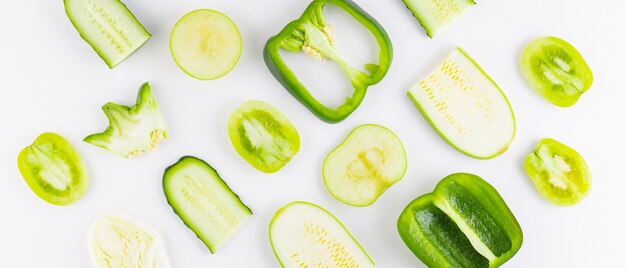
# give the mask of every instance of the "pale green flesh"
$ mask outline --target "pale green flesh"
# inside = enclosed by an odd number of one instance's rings
[[[323,176],[326,187],[333,196],[344,203],[355,206],[367,206],[375,202],[385,190],[403,178],[407,167],[407,159],[404,147],[400,139],[389,129],[376,125],[362,125],[353,130],[344,141],[329,154],[323,163]]]
[[[184,72],[193,77],[202,80],[210,80],[219,78],[231,71],[236,65],[239,59],[242,49],[242,43],[241,36],[237,27],[228,17],[214,10],[200,9],[191,12],[182,17],[176,24],[173,29],[170,36],[170,51],[176,63]]]
[[[438,33],[441,28],[455,20],[471,7],[476,4],[471,0],[404,0],[405,3],[419,21],[426,31],[429,37],[433,37]]]
[[[486,159],[494,157],[506,151],[514,137],[516,126],[513,112],[505,95],[487,74],[468,56],[461,49],[456,49],[437,69],[408,91],[408,95],[432,126],[447,142],[460,151],[470,156],[481,159]]]
[[[82,37],[100,56],[111,69],[120,63],[145,43],[151,36],[141,24],[127,8],[123,3],[117,0],[65,0],[64,2],[67,15]]]
[[[123,214],[115,213],[117,214],[107,214],[100,217],[93,226],[89,238],[89,245],[93,262],[96,267],[101,268],[118,268],[122,267],[135,268],[169,268],[170,264],[164,249],[163,243],[159,233],[151,228],[143,225]]]
[[[275,254],[282,267],[328,267],[341,268],[364,267],[374,267],[374,263],[360,245],[341,223],[331,214],[319,206],[306,202],[293,202],[277,211],[270,224],[270,241]]]
[[[213,252],[220,248],[225,241],[253,214],[228,187],[220,178],[218,174],[204,162],[195,158],[187,157],[168,169],[164,176],[164,190],[169,203],[181,218],[209,248]]]

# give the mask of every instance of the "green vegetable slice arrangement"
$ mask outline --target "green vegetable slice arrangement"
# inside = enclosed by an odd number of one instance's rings
[[[305,267],[332,267],[341,268],[364,267],[374,267],[374,263],[365,251],[339,220],[323,208],[309,202],[297,201],[289,204],[279,209],[271,220],[269,230],[270,240],[274,253],[282,267],[288,268]]]
[[[109,68],[113,68],[123,61],[144,44],[151,36],[150,34],[124,4],[118,0],[64,0],[65,10],[68,17],[81,36],[97,53],[105,62]]]
[[[410,203],[401,214],[398,220],[398,230],[402,239],[408,247],[420,260],[429,267],[497,267],[512,258],[521,247],[523,239],[522,231],[517,221],[495,188],[478,176],[465,173],[456,173],[448,176],[440,181],[433,192],[419,197]]]
[[[68,205],[73,203],[82,197],[86,191],[88,186],[88,170],[82,159],[69,142],[57,134],[48,132],[39,135],[31,145],[26,147],[19,153],[17,162],[19,170],[28,185],[34,193],[46,202],[56,205]]]
[[[591,189],[591,173],[587,164],[581,155],[573,149],[553,139],[547,138],[540,141],[537,147],[526,159],[524,165],[526,171],[528,175],[532,180],[539,191],[545,198],[555,204],[563,206],[570,206],[579,202],[587,196]]]
[[[264,52],[264,59],[271,72],[282,85],[297,99],[322,120],[329,122],[339,122],[355,111],[362,101],[369,86],[378,83],[385,75],[389,69],[392,58],[392,45],[387,33],[377,21],[350,0],[315,0],[308,7],[300,18],[291,22],[278,34],[268,40]],[[329,59],[338,64],[350,80],[354,90],[351,98],[347,98],[343,104],[336,108],[332,108],[324,105],[314,97],[306,86],[301,83],[292,70],[281,57],[279,53],[281,49],[291,52],[302,52],[316,59]],[[333,44],[332,27],[327,22],[323,11],[325,4],[333,4],[350,15],[366,28],[375,38],[379,47],[379,62],[375,64],[367,64],[364,72],[352,66],[345,61],[335,48]]]
[[[170,264],[164,249],[163,243],[160,234],[155,230],[137,221],[122,213],[110,213],[102,216],[97,220],[91,230],[89,238],[89,245],[93,261],[96,267],[103,268],[135,267],[150,268],[169,268]]]
[[[470,156],[481,159],[487,159],[492,158],[506,151],[515,136],[516,126],[514,114],[507,98],[497,85],[466,52],[458,48],[453,53],[449,55],[437,69],[408,91],[408,95],[423,115],[440,136],[456,149]]]
[[[237,152],[249,163],[257,169],[263,172],[270,173],[276,172],[289,162],[294,155],[298,152],[300,145],[300,138],[298,133],[287,117],[274,107],[262,101],[250,101],[243,104],[232,113],[229,119],[228,128],[229,135],[232,143]]]
[[[382,195],[384,191],[403,178],[407,168],[407,156],[401,140],[390,130],[379,125],[367,124],[355,128],[340,145],[335,148],[326,158],[323,164],[322,172],[325,185],[329,192],[337,199],[347,204],[360,207],[371,205]]]
[[[413,14],[418,20],[430,38],[433,38],[443,27],[456,19],[471,7],[475,5],[475,2],[471,0],[403,0],[408,9],[410,9]]]
[[[163,178],[163,184],[164,192],[168,202],[175,212],[181,219],[204,243],[212,253],[219,249],[228,238],[251,216],[252,212],[227,185],[210,165],[200,159],[190,156],[184,156],[177,162],[166,169]]]
[[[587,91],[591,86],[593,81],[593,75],[588,65],[577,49],[564,40],[556,37],[549,36],[536,39],[527,45],[522,53],[521,66],[524,75],[534,90],[547,100],[553,104],[562,107],[569,107],[575,104],[583,93]]]
[[[167,137],[167,132],[163,121],[158,109],[155,101],[152,96],[149,84],[146,82],[140,87],[135,105],[131,107],[110,103],[105,104],[102,108],[109,122],[109,126],[104,132],[90,135],[83,140],[93,145],[103,148],[116,155],[127,158],[133,158],[153,149],[159,141]]]
[[[202,80],[212,80],[224,76],[234,68],[238,62],[242,49],[242,41],[240,33],[236,25],[225,15],[217,11],[206,9],[200,9],[191,12],[183,16],[175,25],[170,36],[170,51],[176,63],[184,72],[193,77]]]

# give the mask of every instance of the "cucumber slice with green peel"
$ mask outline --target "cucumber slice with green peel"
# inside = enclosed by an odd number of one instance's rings
[[[236,25],[225,15],[217,11],[206,9],[200,9],[191,12],[183,16],[175,25],[170,36],[170,50],[176,64],[187,74],[197,79],[204,80],[212,80],[224,76],[234,68],[238,62],[242,49],[242,42],[240,33]]]
[[[514,113],[506,97],[495,82],[487,75],[473,59],[461,49],[457,48],[437,69],[408,91],[409,96],[423,115],[440,136],[456,149],[470,156],[480,159],[488,159],[497,156],[506,151],[515,136],[516,128]]]
[[[335,148],[326,158],[323,165],[323,178],[327,189],[335,198],[349,205],[362,207],[373,204],[384,191],[404,177],[407,167],[407,156],[401,140],[390,130],[382,126],[371,124],[366,124],[355,128],[340,145]]]
[[[89,238],[89,245],[93,261],[96,267],[101,268],[135,267],[156,268],[169,268],[170,264],[164,249],[163,243],[160,234],[155,230],[121,213],[111,213],[102,216],[96,221],[91,230]]]
[[[475,2],[471,0],[403,0],[407,7],[419,21],[429,37],[433,38],[440,29],[454,20],[475,4]]]
[[[205,244],[213,254],[253,213],[227,185],[210,165],[200,159],[190,156],[184,156],[177,162],[166,169],[163,178],[163,184],[164,192],[168,202],[175,212],[182,220]]]
[[[298,201],[289,204],[279,209],[271,220],[269,230],[270,240],[274,253],[282,267],[288,268],[295,267],[327,267],[346,268],[351,267],[374,267],[374,263],[361,246],[338,219],[321,207],[308,202]]]
[[[143,45],[151,36],[150,34],[124,4],[118,0],[64,0],[65,10],[68,17],[83,39],[91,46],[110,68],[115,67]]]

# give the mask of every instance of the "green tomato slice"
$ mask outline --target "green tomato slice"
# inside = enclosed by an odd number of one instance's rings
[[[240,33],[236,25],[225,15],[217,11],[206,9],[200,9],[191,12],[183,16],[175,25],[170,36],[170,51],[176,63],[184,72],[193,77],[202,80],[212,80],[224,76],[236,66],[242,51],[242,42]]]
[[[58,134],[48,132],[38,136],[33,143],[22,150],[18,156],[18,167],[20,172],[28,185],[34,193],[46,202],[56,205],[68,205],[80,199],[87,190],[88,182],[88,172],[86,166],[71,144]]]
[[[260,171],[268,173],[272,173],[276,172],[289,162],[294,155],[299,151],[300,143],[300,138],[296,129],[285,115],[270,104],[260,101],[249,101],[237,108],[230,116],[228,126],[228,130],[231,141],[235,149],[247,162]]]
[[[547,100],[555,105],[562,107],[569,107],[575,104],[583,93],[587,91],[591,86],[593,81],[593,75],[588,65],[577,49],[564,40],[554,37],[549,36],[536,39],[527,45],[523,52],[521,62],[522,70],[524,75],[534,90]]]
[[[553,139],[547,138],[542,140],[534,151],[526,158],[524,166],[527,173],[541,194],[552,203],[563,206],[570,206],[579,202],[587,196],[591,188],[591,174],[588,166],[582,156],[573,149]]]
[[[404,177],[407,167],[407,156],[401,140],[390,130],[381,126],[367,123],[356,128],[348,135],[344,141],[328,154],[323,164],[322,172],[325,185],[329,192],[337,199],[349,205],[361,207],[371,205],[390,187]]]

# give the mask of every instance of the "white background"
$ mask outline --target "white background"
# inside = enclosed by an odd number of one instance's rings
[[[440,178],[459,171],[476,173],[497,187],[525,231],[522,249],[505,265],[509,267],[612,267],[623,265],[625,178],[625,106],[626,39],[624,34],[626,3],[621,1],[543,0],[505,1],[483,1],[431,41],[400,0],[356,0],[386,28],[394,44],[395,59],[385,80],[371,88],[360,108],[341,124],[326,124],[311,114],[276,82],[261,59],[264,42],[303,11],[309,0],[124,1],[153,36],[148,43],[116,68],[110,71],[85,42],[81,40],[64,13],[62,0],[50,1],[10,1],[0,9],[0,173],[0,267],[92,267],[86,241],[89,227],[98,215],[117,208],[161,231],[173,267],[278,267],[267,236],[268,223],[277,208],[297,199],[318,203],[340,218],[380,267],[418,267],[422,265],[403,244],[396,231],[396,219],[406,204],[418,196],[431,191]],[[475,160],[456,151],[438,137],[407,98],[405,91],[430,71],[456,46],[462,46],[496,80],[508,97],[516,113],[518,130],[510,150],[493,160]],[[321,171],[322,158],[354,128],[362,123],[377,123],[389,127],[403,140],[409,156],[409,169],[404,179],[388,190],[374,205],[366,208],[353,208],[333,199],[322,184]],[[255,215],[213,256],[167,205],[160,183],[163,169],[187,153],[202,158],[214,166]],[[237,67],[226,76],[214,81],[197,81],[179,70],[170,56],[168,45],[170,29],[183,14],[198,8],[212,8],[227,14],[239,26],[243,39],[243,53]],[[273,175],[262,174],[243,161],[231,146],[226,130],[228,115],[240,104],[253,98],[268,101],[287,114],[301,134],[302,149],[284,169]],[[67,208],[47,204],[32,193],[17,171],[16,154],[44,131],[58,132],[72,143],[88,164],[91,173],[89,190],[82,199]],[[595,74],[594,85],[573,108],[563,109],[551,105],[528,87],[518,67],[521,50],[532,38],[553,34],[569,41],[580,50]],[[150,80],[153,94],[168,125],[170,137],[153,152],[134,160],[122,159],[81,141],[86,135],[104,130],[107,122],[99,107],[108,101],[132,105],[139,85]],[[541,198],[522,168],[523,160],[542,137],[552,137],[575,148],[585,157],[593,172],[593,188],[587,199],[572,208],[558,207]],[[358,41],[343,46],[361,46]]]

